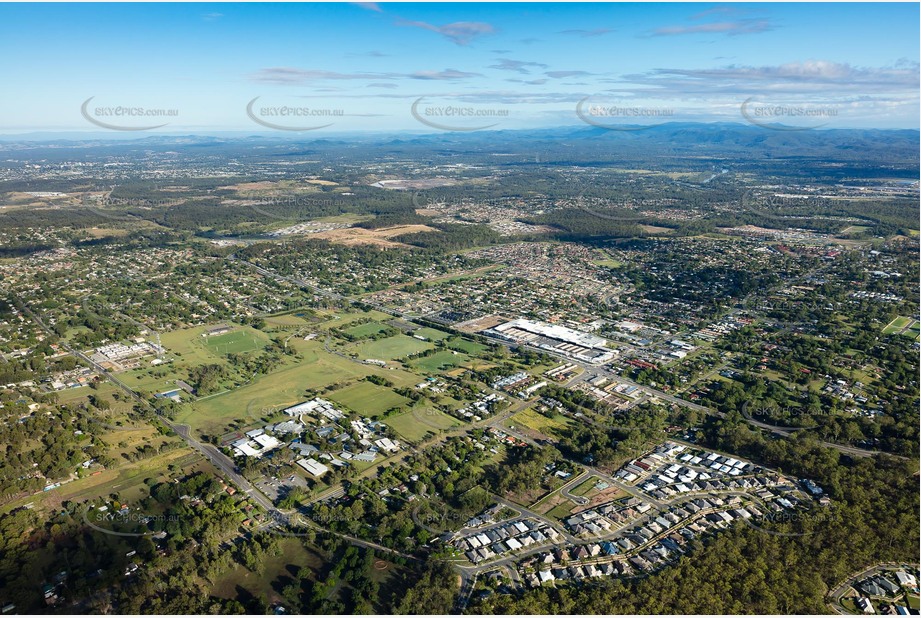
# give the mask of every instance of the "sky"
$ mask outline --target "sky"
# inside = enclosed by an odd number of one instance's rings
[[[919,5],[915,3],[671,3],[311,3],[256,3],[107,4],[0,4],[0,81],[6,96],[0,97],[0,133],[68,131],[143,133],[245,131],[261,134],[327,135],[348,132],[443,132],[595,125],[622,131],[667,122],[735,122],[782,130],[814,128],[919,128]]]

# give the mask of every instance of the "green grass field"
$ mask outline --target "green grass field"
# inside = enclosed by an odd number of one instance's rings
[[[916,319],[909,317],[899,316],[882,329],[882,334],[886,335],[893,334],[897,334],[901,333],[902,335],[913,339],[917,339],[921,333],[921,326]]]
[[[377,322],[368,322],[370,323],[361,324],[351,327],[345,329],[345,332],[355,337],[364,338],[377,334],[387,329],[386,326]]]
[[[906,600],[910,608],[917,610],[921,607],[921,602],[919,602],[919,595],[913,594],[906,594]]]
[[[451,351],[440,351],[430,356],[410,361],[411,366],[427,372],[434,373],[448,370],[461,366],[470,359],[464,354]]]
[[[265,317],[266,324],[271,327],[296,327],[305,326],[311,323],[309,320],[299,316],[295,313],[290,313],[273,316]]]
[[[422,327],[415,330],[413,334],[424,337],[433,341],[440,341],[450,336],[449,333],[435,329],[426,327]]]
[[[161,334],[161,343],[166,349],[175,354],[185,363],[192,365],[223,362],[223,355],[231,353],[242,353],[262,349],[269,341],[269,337],[264,333],[250,327],[236,326],[234,331],[223,335],[218,335],[211,337],[201,337],[202,333],[213,326],[201,326],[192,328],[176,330]]]
[[[569,501],[568,501],[555,506],[545,514],[560,520],[564,520],[571,516],[571,511],[574,505]]]
[[[391,360],[404,357],[411,354],[435,347],[430,343],[424,342],[405,335],[397,335],[385,339],[363,342],[349,349],[358,353],[360,358],[368,359]]]
[[[262,349],[269,340],[262,332],[251,329],[247,330],[241,329],[225,334],[204,338],[204,344],[211,352],[217,355],[238,354],[248,353]]]
[[[551,435],[568,426],[572,421],[561,415],[555,415],[551,419],[529,408],[515,414],[509,419],[509,423],[522,425],[538,432]]]
[[[456,338],[446,343],[447,347],[463,352],[470,355],[475,356],[480,354],[487,350],[487,346],[476,342],[458,338]]]
[[[410,386],[419,382],[419,376],[402,370],[386,370],[363,364],[325,352],[322,340],[303,341],[299,339],[290,341],[303,360],[292,362],[267,375],[259,376],[252,382],[228,392],[195,402],[179,415],[177,422],[188,424],[197,431],[209,434],[223,434],[230,423],[236,420],[258,421],[269,410],[276,410],[305,400],[305,389],[320,390],[334,383],[357,380],[372,374],[384,376],[398,387]],[[382,388],[368,383],[363,383],[376,388]],[[400,397],[391,391],[394,397]]]
[[[383,323],[394,318],[391,315],[374,310],[368,311],[353,310],[333,311],[325,310],[327,311],[317,311],[317,317],[321,320],[327,322],[327,326],[343,327],[350,323],[363,319],[370,319],[374,321]]]
[[[435,433],[440,430],[445,430],[462,425],[460,421],[438,410],[426,407],[419,407],[405,413],[387,418],[383,421],[405,439],[411,442],[418,442],[424,439],[429,432]]]
[[[320,389],[336,382],[361,378],[372,372],[369,368],[323,351],[322,343],[317,341],[292,341],[304,358],[302,362],[288,365],[270,374],[260,376],[250,383],[234,390],[194,403],[176,419],[180,422],[189,424],[193,428],[206,433],[218,433],[232,421],[239,419],[258,420],[266,409],[275,409],[303,401],[305,389]]]
[[[361,415],[375,417],[382,414],[391,408],[408,404],[410,400],[396,393],[392,389],[376,385],[366,381],[360,382],[332,392],[327,396],[330,400],[343,405],[357,412]]]
[[[108,382],[104,382],[99,384],[95,390],[87,386],[57,391],[58,400],[59,404],[81,404],[87,402],[90,395],[94,395],[107,400],[110,404],[109,410],[104,413],[98,412],[94,413],[104,419],[106,423],[116,425],[119,421],[131,424],[126,415],[133,409],[133,404],[130,400],[126,401],[119,401],[115,399],[116,394],[121,397],[122,391]]]
[[[171,480],[176,473],[168,472],[168,466],[174,465],[186,472],[196,469],[207,469],[213,471],[210,464],[197,453],[185,448],[181,448],[132,463],[122,463],[117,467],[103,470],[97,474],[88,476],[66,483],[55,489],[18,499],[5,504],[0,511],[6,512],[30,503],[38,510],[48,508],[60,508],[61,503],[65,501],[79,502],[91,501],[108,496],[113,493],[117,494],[121,500],[131,503],[149,495],[149,488],[143,481],[148,478],[152,478],[159,482]]]
[[[590,492],[597,493],[594,486],[599,482],[599,478],[593,476],[580,484],[576,487],[570,490],[570,493],[577,496],[587,496]]]
[[[177,365],[165,365],[158,368],[133,370],[119,375],[120,379],[133,389],[137,391],[144,391],[152,394],[176,389],[176,379],[186,379],[188,374]]]

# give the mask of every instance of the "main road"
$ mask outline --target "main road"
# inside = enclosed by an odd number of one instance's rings
[[[171,429],[193,449],[204,456],[232,482],[270,514],[274,515],[277,511],[271,501],[246,479],[237,472],[237,468],[233,461],[212,445],[201,443],[191,436],[188,426],[174,423],[163,415],[157,415],[161,422]],[[59,343],[62,348],[91,367],[144,408],[151,409],[150,403],[123,382],[81,351],[77,350],[64,340],[60,338]],[[51,336],[57,336],[30,307],[15,294],[13,297],[20,309],[30,317],[39,327]]]

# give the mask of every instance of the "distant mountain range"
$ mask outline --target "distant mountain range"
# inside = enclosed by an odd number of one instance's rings
[[[432,133],[426,134],[394,133],[367,133],[318,137],[311,134],[258,134],[239,132],[197,135],[189,134],[113,135],[109,133],[40,133],[0,136],[0,152],[41,152],[57,159],[68,151],[92,152],[96,156],[134,151],[157,152],[175,151],[192,155],[205,151],[254,154],[251,148],[259,146],[259,154],[267,157],[326,154],[379,156],[385,154],[403,156],[420,155],[423,151],[435,158],[465,155],[493,155],[499,164],[513,159],[541,164],[598,164],[620,160],[660,160],[667,157],[692,158],[754,163],[773,160],[798,159],[821,160],[828,163],[845,162],[850,166],[864,163],[917,173],[921,133],[917,130],[845,129],[782,130],[737,123],[667,123],[638,130],[612,130],[581,125],[546,129]]]

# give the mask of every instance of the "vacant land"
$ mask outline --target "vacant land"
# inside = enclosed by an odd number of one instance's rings
[[[31,503],[35,509],[58,508],[65,502],[79,502],[90,501],[116,494],[121,501],[131,503],[149,495],[149,487],[144,481],[152,478],[157,482],[168,481],[176,475],[186,474],[196,470],[207,470],[214,475],[216,471],[199,454],[182,447],[169,452],[131,463],[122,463],[116,468],[104,470],[63,484],[58,488],[16,500],[4,505],[3,510],[5,512]],[[177,472],[167,472],[171,465]]]
[[[551,419],[529,408],[517,413],[510,418],[509,423],[523,426],[546,435],[552,435],[569,426],[572,421],[561,415],[555,414]]]
[[[570,493],[577,496],[586,496],[589,492],[593,491],[598,483],[600,479],[597,477],[592,476],[578,485],[578,486],[570,490]]]
[[[265,318],[266,324],[272,327],[286,329],[292,327],[306,326],[311,323],[309,314],[303,313],[289,313],[280,315],[270,316]]]
[[[457,350],[468,354],[474,356],[481,354],[487,350],[488,346],[475,342],[457,337],[448,341],[446,345],[448,348]]]
[[[568,518],[572,515],[572,510],[574,507],[573,503],[567,499],[563,499],[565,500],[556,505],[544,514],[560,520],[564,520]]]
[[[177,421],[189,424],[192,428],[207,433],[223,433],[222,429],[234,420],[251,418],[255,420],[261,417],[260,410],[293,404],[305,400],[305,389],[321,389],[336,382],[359,379],[372,372],[370,368],[324,352],[321,343],[316,341],[297,341],[295,346],[304,357],[303,361],[287,366],[267,375],[258,376],[254,381],[238,388],[194,403],[178,417]]]
[[[328,396],[331,400],[349,408],[363,416],[378,417],[391,408],[407,405],[410,400],[396,393],[392,389],[376,385],[366,381],[361,381],[350,386],[332,392]]]
[[[396,416],[388,417],[384,422],[390,426],[399,434],[411,442],[418,442],[424,439],[429,432],[435,433],[461,425],[460,421],[438,410],[425,407],[420,407]]]
[[[417,375],[401,370],[387,370],[364,364],[326,352],[322,341],[293,339],[288,343],[295,348],[301,358],[288,364],[269,374],[257,376],[252,382],[221,394],[197,401],[186,408],[177,418],[179,422],[188,424],[195,430],[206,434],[217,435],[225,433],[230,423],[237,420],[260,420],[267,410],[276,410],[305,400],[307,389],[320,391],[335,383],[353,383],[371,374],[383,376],[399,387],[412,385],[420,381]],[[368,409],[359,397],[350,401],[360,406],[356,411]],[[389,389],[382,389],[401,402],[407,401]],[[368,387],[383,388],[364,382]],[[345,389],[331,393],[340,395]]]
[[[313,238],[325,239],[335,243],[347,245],[356,245],[363,244],[384,247],[409,247],[406,244],[390,240],[392,237],[420,232],[436,232],[440,230],[424,225],[403,225],[393,227],[374,229],[367,229],[356,227],[329,230],[312,234]]]

